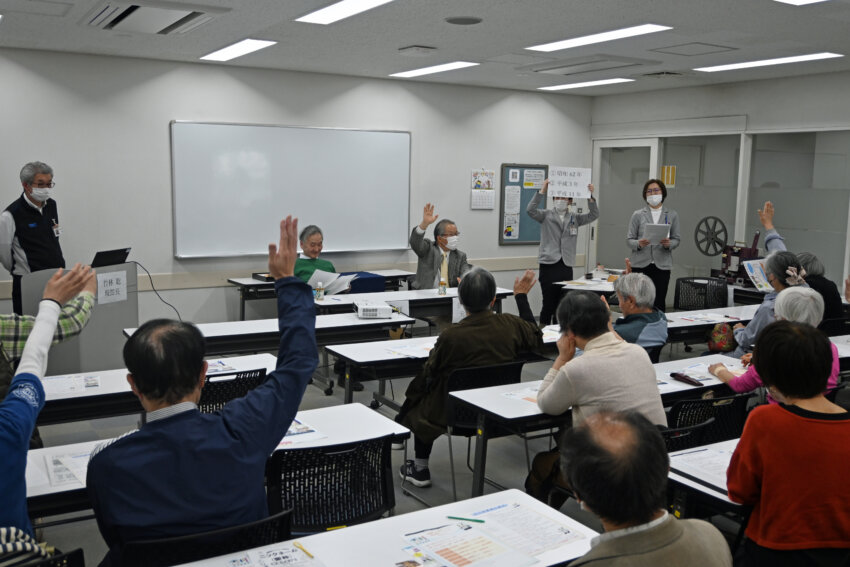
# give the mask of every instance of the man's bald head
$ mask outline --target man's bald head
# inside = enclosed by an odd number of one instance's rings
[[[590,417],[581,425],[567,430],[561,444],[562,468],[566,480],[578,497],[595,513],[605,520],[619,525],[635,525],[648,522],[666,504],[666,485],[669,462],[664,441],[657,427],[639,412],[601,412]]]

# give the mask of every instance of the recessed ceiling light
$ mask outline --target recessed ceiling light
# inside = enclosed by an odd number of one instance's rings
[[[560,85],[537,88],[539,90],[550,91],[554,91],[572,89],[589,87],[606,85],[629,82],[633,82],[633,79],[619,78],[594,81]]]
[[[236,58],[259,50],[268,47],[278,42],[272,41],[250,39],[246,39],[239,42],[201,57],[202,60],[221,61],[228,61]]]
[[[454,70],[479,65],[479,63],[460,61],[454,62],[428,67],[418,69],[405,72],[396,73],[389,76],[393,77],[408,78],[430,74]]]
[[[300,22],[327,25],[344,19],[393,1],[394,0],[343,0],[297,19],[295,21]]]
[[[829,0],[775,0],[775,1],[792,5],[799,6],[823,2]]]
[[[698,68],[694,69],[695,71],[708,72],[715,72],[774,65],[802,62],[832,58],[843,57],[843,55],[829,52],[812,54],[747,62],[741,63]]]
[[[465,26],[474,25],[481,23],[483,19],[476,17],[450,17],[443,20],[450,24],[457,25]]]
[[[648,34],[672,29],[672,27],[653,24],[645,24],[637,26],[575,38],[526,48],[525,49],[544,52],[551,52],[586,45],[605,42],[630,37]]]

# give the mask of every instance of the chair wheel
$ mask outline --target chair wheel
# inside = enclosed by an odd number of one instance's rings
[[[377,400],[372,400],[369,405],[370,408],[374,410],[378,409],[381,405]]]
[[[329,387],[324,390],[324,394],[327,396],[329,396],[333,394],[333,388],[331,387]]]
[[[684,347],[684,351],[687,352],[692,352],[693,349],[692,348],[690,345],[685,344]]]

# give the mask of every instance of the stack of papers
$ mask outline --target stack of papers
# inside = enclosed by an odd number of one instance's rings
[[[318,283],[321,282],[326,295],[333,295],[347,290],[350,286],[352,281],[357,278],[357,274],[347,275],[344,276],[336,273],[322,271],[317,269],[311,277],[308,283],[314,290],[318,287]]]
[[[282,449],[293,445],[309,443],[326,438],[327,436],[319,432],[314,428],[308,424],[298,419],[294,419],[283,439],[279,444],[277,448]]]

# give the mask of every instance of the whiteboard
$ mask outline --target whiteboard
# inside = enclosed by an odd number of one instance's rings
[[[171,121],[171,134],[174,255],[178,258],[218,257],[267,254],[267,243],[278,241],[280,219],[290,214],[299,218],[299,228],[312,224],[318,225],[324,233],[325,252],[403,249],[408,248],[410,183],[410,132],[376,131]]]

